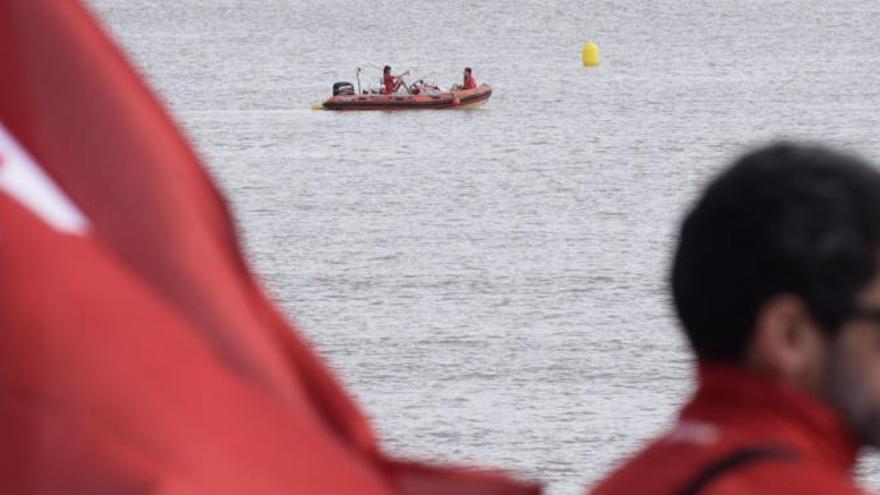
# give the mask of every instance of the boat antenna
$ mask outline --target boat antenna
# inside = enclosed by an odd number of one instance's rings
[[[362,94],[361,89],[360,72],[361,74],[362,68],[357,66],[356,75],[358,86],[358,95]]]

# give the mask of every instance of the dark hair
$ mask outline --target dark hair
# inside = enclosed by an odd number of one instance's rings
[[[471,73],[472,71],[470,67],[465,67],[464,71],[468,73]]]
[[[383,73],[386,73],[390,71],[391,70],[391,66],[387,65],[383,67]]]
[[[875,276],[880,245],[880,173],[857,158],[820,147],[780,143],[757,150],[742,157],[711,183],[683,223],[672,271],[672,286],[676,308],[692,347],[700,360],[731,362],[741,362],[750,343],[754,321],[763,304],[775,295],[786,293],[800,297],[818,323],[830,334],[846,319],[856,294]]]

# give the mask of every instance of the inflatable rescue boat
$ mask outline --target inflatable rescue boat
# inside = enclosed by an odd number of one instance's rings
[[[405,110],[428,109],[451,109],[472,106],[486,101],[493,94],[490,85],[482,84],[472,89],[456,89],[448,91],[441,91],[434,86],[417,83],[411,86],[411,92],[407,94],[379,94],[370,92],[361,94],[354,93],[353,86],[348,83],[335,83],[333,90],[334,95],[322,103],[323,109],[330,110],[346,111],[355,110]]]

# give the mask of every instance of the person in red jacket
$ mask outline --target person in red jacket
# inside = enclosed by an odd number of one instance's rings
[[[476,81],[472,75],[472,70],[469,66],[464,69],[463,80],[463,89],[467,90],[468,89],[474,89],[478,87]]]
[[[465,67],[463,74],[463,85],[454,84],[451,91],[458,91],[463,90],[474,89],[478,87],[477,83],[475,79],[472,75],[472,69],[469,67]]]
[[[408,73],[408,71],[396,76],[391,73],[391,67],[387,65],[383,67],[383,86],[382,93],[390,95],[396,93],[402,86],[409,94],[409,89],[403,79]]]
[[[859,448],[880,444],[880,172],[859,159],[826,148],[777,143],[745,155],[711,183],[683,222],[672,270],[672,289],[677,312],[697,361],[698,389],[683,409],[676,424],[611,473],[590,491],[596,495],[828,495],[861,493],[851,476]]]

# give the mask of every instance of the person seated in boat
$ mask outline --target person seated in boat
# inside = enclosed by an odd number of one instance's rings
[[[403,79],[404,76],[408,74],[408,71],[396,76],[391,73],[391,66],[385,65],[383,71],[383,89],[382,94],[389,94],[387,95],[395,94],[402,87],[408,95],[410,93],[409,89]]]
[[[477,88],[477,83],[475,79],[472,75],[472,70],[469,66],[464,69],[463,80],[463,89],[467,90],[469,89],[473,89]]]
[[[474,89],[478,87],[477,83],[475,79],[472,75],[472,69],[469,67],[465,67],[463,75],[463,84],[460,85],[456,84],[452,86],[452,91],[456,91]]]

